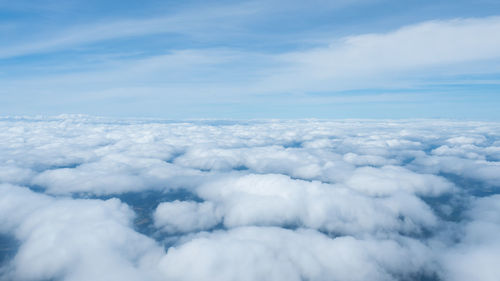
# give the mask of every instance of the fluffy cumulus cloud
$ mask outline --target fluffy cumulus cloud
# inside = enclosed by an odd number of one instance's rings
[[[466,222],[458,229],[463,233],[459,238],[459,242],[451,250],[444,252],[444,265],[446,269],[447,278],[451,280],[469,280],[473,279],[482,280],[496,280],[500,274],[500,270],[496,262],[500,248],[500,237],[497,235],[500,230],[500,196],[499,194],[479,199],[474,199],[472,206],[467,212],[466,217]]]
[[[168,280],[305,280],[394,280],[410,276],[424,268],[430,267],[426,258],[428,249],[418,241],[375,239],[359,240],[349,236],[340,237],[333,239],[316,231],[302,229],[295,231],[272,227],[244,227],[222,232],[216,232],[209,234],[202,234],[179,246],[171,248],[160,263]]]
[[[180,201],[176,200],[174,201],[161,203],[157,208],[154,214],[155,225],[164,231],[172,233],[179,232],[189,232],[211,228],[217,225],[220,220],[220,215],[213,203],[209,202],[199,203],[191,201]]]
[[[496,264],[500,258],[500,218],[500,123],[462,122],[438,120],[386,121],[355,120],[339,121],[201,121],[176,122],[161,120],[117,120],[80,116],[61,116],[50,118],[0,118],[0,279],[9,280],[496,280],[500,273]]]
[[[150,280],[152,262],[164,253],[153,240],[134,231],[131,227],[131,218],[135,215],[130,208],[116,199],[102,200],[76,200],[65,198],[58,199],[46,195],[35,193],[26,188],[5,184],[0,186],[2,197],[0,201],[2,232],[12,234],[21,244],[14,258],[4,269],[4,278],[15,280],[49,280],[53,279],[72,280]]]

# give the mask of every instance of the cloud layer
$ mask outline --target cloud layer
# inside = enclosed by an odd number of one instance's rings
[[[310,120],[294,121],[201,121],[176,122],[161,120],[117,120],[80,116],[61,116],[50,118],[0,118],[0,239],[10,241],[9,251],[2,250],[1,278],[9,280],[387,280],[494,280],[500,273],[494,265],[500,257],[499,221],[500,203],[500,124],[483,122],[456,122],[440,120],[381,121],[359,120],[333,121]]]

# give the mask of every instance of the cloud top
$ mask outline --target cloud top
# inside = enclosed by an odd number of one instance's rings
[[[382,121],[364,120],[327,121],[315,120],[280,121],[260,120],[243,122],[206,120],[179,122],[160,120],[119,120],[79,116],[61,116],[52,118],[0,118],[0,193],[0,238],[11,241],[3,255],[0,276],[8,280],[171,280],[321,280],[330,279],[353,280],[495,280],[498,273],[494,265],[499,256],[497,233],[500,227],[498,215],[500,125],[496,123],[435,120]]]

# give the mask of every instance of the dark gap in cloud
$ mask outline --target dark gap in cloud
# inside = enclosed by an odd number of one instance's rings
[[[281,145],[286,149],[287,148],[302,148],[303,143],[302,141],[298,141],[294,140],[295,141],[288,142]]]
[[[485,160],[489,162],[496,162],[500,161],[500,154],[498,155],[485,155]]]
[[[422,226],[417,230],[415,230],[410,232],[400,231],[396,231],[399,235],[423,241],[431,238],[435,236],[437,233],[435,229],[427,228]],[[404,222],[407,218],[401,215],[397,217],[399,221]]]
[[[238,165],[240,166],[236,166],[232,168],[232,170],[239,171],[247,171],[251,169],[244,165]]]
[[[385,163],[379,164],[380,165],[374,164],[368,164],[364,163],[362,164],[355,164],[353,165],[357,168],[367,167],[368,168],[380,168],[386,165]]]
[[[107,139],[105,140],[101,143],[95,145],[96,148],[103,148],[108,146],[112,146],[118,143],[118,141],[114,140],[109,140]]]
[[[34,192],[39,193],[45,194],[46,190],[46,187],[40,185],[36,185],[37,184],[33,185],[27,185],[26,187],[30,189],[30,190]]]
[[[437,272],[433,272],[421,271],[423,272],[411,273],[406,276],[402,276],[394,275],[394,279],[401,281],[440,281],[442,280],[439,276]]]
[[[431,207],[433,211],[441,220],[453,222],[460,222],[463,218],[463,212],[465,211],[466,201],[462,195],[454,194],[445,194],[438,196],[419,196],[427,205]]]
[[[2,233],[0,233],[0,268],[4,267],[15,255],[17,252],[20,245],[20,243],[13,235]],[[1,274],[1,269],[0,272]]]
[[[47,165],[39,164],[33,167],[31,167],[32,170],[38,173],[41,173],[45,171],[63,169],[73,169],[78,167],[83,164],[85,164],[82,162],[71,162],[69,163],[57,165]]]
[[[174,161],[178,158],[182,156],[187,152],[185,151],[177,151],[173,153],[168,159],[164,159],[163,161],[170,164],[174,164]]]
[[[273,174],[277,174],[286,176],[293,180],[298,180],[311,183],[314,182],[318,182],[322,184],[324,184],[331,185],[336,183],[336,181],[332,180],[322,179],[319,177],[304,178],[304,177],[293,176],[286,173],[271,173]],[[254,174],[264,175],[269,173],[263,173],[251,172]],[[364,165],[360,166],[357,167],[359,167],[366,166]]]
[[[198,168],[199,171],[207,173],[213,171],[211,170],[215,170],[216,169],[206,168]]]
[[[400,162],[400,165],[411,170],[415,172],[415,171],[411,169],[411,165],[410,167],[408,167],[411,163],[417,159],[415,156],[405,156],[398,158],[394,158]]]
[[[425,145],[422,149],[423,152],[428,155],[432,155],[432,151],[442,146],[443,144],[443,140],[439,140],[439,141],[427,143]]]
[[[116,198],[130,206],[136,214],[136,218],[134,220],[134,229],[138,232],[161,241],[162,238],[154,225],[154,221],[152,215],[159,204],[163,202],[169,202],[177,200],[184,201],[191,201],[202,202],[203,200],[186,189],[174,189],[165,192],[163,191],[152,190],[136,192],[129,192],[118,194],[99,196],[88,194],[74,194],[72,198],[79,199],[94,199],[107,200],[112,198]]]
[[[438,175],[445,178],[459,187],[465,192],[470,195],[477,197],[485,197],[493,195],[500,193],[500,185],[492,185],[473,179],[467,177],[463,175],[456,175],[458,174],[440,172]]]
[[[485,139],[483,143],[480,145],[478,146],[483,147],[488,147],[493,146],[496,141],[498,141],[499,137],[498,135],[492,135],[488,133],[483,133],[485,134],[479,134]]]
[[[239,165],[237,166],[225,168],[197,168],[197,170],[205,173],[209,173],[214,171],[221,172],[232,172],[230,171],[239,172],[244,172],[248,171],[253,173],[256,174],[268,174],[266,173],[258,173],[244,165]]]
[[[49,170],[66,169],[72,169],[76,168],[82,164],[83,163],[68,163],[70,164],[60,165],[52,166],[46,169]]]
[[[307,227],[303,225],[285,225],[281,227],[283,228],[296,231],[296,230],[303,229],[308,229],[316,231],[332,239],[341,237],[350,236],[352,235],[336,231],[327,230],[320,228],[319,229],[315,228]]]
[[[292,176],[285,173],[278,173],[285,176],[288,176],[290,179],[295,180],[299,180],[309,182],[317,181],[319,180],[304,178],[302,177]],[[268,174],[266,173],[253,173],[256,174]],[[319,181],[322,183],[327,183],[325,182]]]

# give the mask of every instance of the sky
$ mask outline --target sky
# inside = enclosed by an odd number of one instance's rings
[[[38,115],[83,114],[118,117],[153,117],[175,119],[207,118],[241,119],[258,118],[438,118],[484,120],[500,120],[500,2],[493,0],[463,1],[394,1],[390,0],[290,1],[74,1],[70,0],[12,1],[0,0],[0,115]]]

